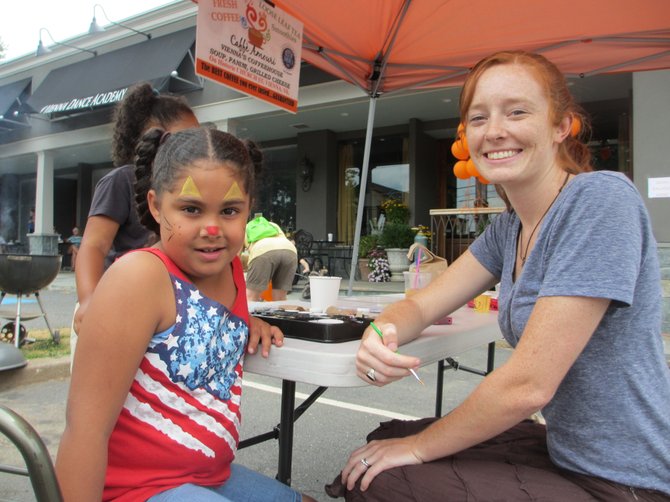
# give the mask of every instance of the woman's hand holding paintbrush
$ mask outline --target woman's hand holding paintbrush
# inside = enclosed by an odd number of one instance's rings
[[[382,324],[385,333],[374,322],[369,325],[375,335],[365,336],[357,355],[357,367],[362,378],[381,386],[406,376],[409,370],[419,382],[423,383],[413,368],[418,367],[420,360],[415,357],[402,355],[398,352],[397,335],[395,328],[392,324]]]

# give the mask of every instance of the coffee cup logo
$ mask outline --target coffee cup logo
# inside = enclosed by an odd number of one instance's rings
[[[269,39],[268,24],[266,14],[258,12],[250,2],[247,6],[244,19],[242,20],[242,24],[248,26],[248,33],[249,41],[256,49],[261,49],[264,42]]]

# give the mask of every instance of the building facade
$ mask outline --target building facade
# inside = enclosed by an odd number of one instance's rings
[[[0,64],[0,235],[8,242],[35,253],[54,253],[59,234],[67,238],[74,226],[84,229],[95,183],[111,169],[111,111],[131,84],[149,80],[159,92],[184,94],[201,122],[259,142],[265,153],[265,168],[254,211],[264,213],[287,230],[305,229],[321,240],[332,233],[337,241],[352,242],[369,99],[361,90],[303,63],[301,70],[298,113],[294,115],[195,75],[193,63],[197,6],[191,2],[177,2],[123,21],[132,31],[120,26],[66,40],[69,47],[57,45],[47,54],[26,56]],[[453,177],[450,148],[458,123],[458,87],[395,94],[378,100],[371,154],[363,233],[369,233],[377,218],[381,201],[388,197],[400,198],[410,206],[412,224],[430,225],[429,209],[473,205],[476,193],[473,182],[463,182]],[[670,166],[663,151],[670,125],[670,70],[596,76],[570,80],[571,90],[593,119],[592,149],[597,168],[619,170],[631,177],[642,194],[650,212],[664,270],[666,305],[670,294],[670,219],[670,198],[649,196],[649,179],[670,177]],[[34,209],[34,233],[28,231]]]

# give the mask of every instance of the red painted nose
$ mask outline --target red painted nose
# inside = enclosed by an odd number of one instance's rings
[[[214,236],[218,235],[219,231],[219,227],[217,226],[206,226],[205,228],[208,235],[210,236]]]

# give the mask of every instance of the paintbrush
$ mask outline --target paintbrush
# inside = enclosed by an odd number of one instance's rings
[[[373,329],[379,336],[383,341],[383,335],[380,329],[376,326],[374,322],[371,322],[370,325]],[[420,378],[414,369],[410,368],[408,368],[411,373],[416,379],[420,384],[425,385],[424,383]],[[396,350],[396,353],[398,353],[398,350]]]

